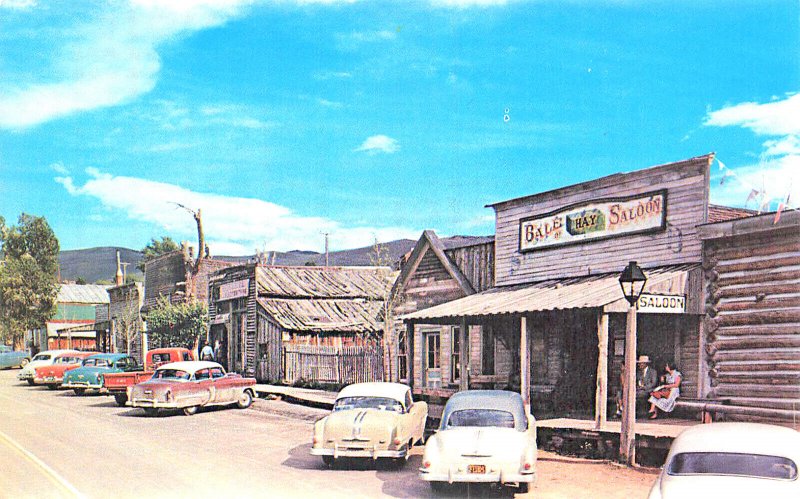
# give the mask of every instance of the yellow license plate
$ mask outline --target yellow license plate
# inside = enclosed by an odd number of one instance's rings
[[[468,473],[475,474],[484,474],[486,471],[486,466],[484,465],[468,465]]]

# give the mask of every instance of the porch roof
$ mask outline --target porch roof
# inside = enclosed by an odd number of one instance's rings
[[[604,308],[608,311],[624,311],[628,306],[622,295],[618,279],[620,274],[614,273],[548,280],[530,284],[491,288],[479,293],[401,316],[400,319],[409,322],[424,322],[428,320],[438,321],[463,317],[475,317],[582,308]],[[699,268],[699,264],[684,264],[644,269],[648,279],[645,290],[646,293],[683,294],[686,292],[688,271]]]

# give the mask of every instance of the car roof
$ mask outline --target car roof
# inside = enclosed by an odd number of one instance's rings
[[[97,352],[75,351],[62,351],[54,356],[56,357],[73,357],[75,356],[85,358],[91,356],[97,355]]]
[[[106,359],[114,361],[124,357],[129,357],[129,354],[113,353],[96,353],[86,358],[93,358]]]
[[[70,349],[54,349],[50,350],[46,350],[38,352],[36,355],[46,354],[49,355],[58,355],[64,353],[68,353],[75,352],[78,350]]]
[[[514,416],[515,424],[515,429],[520,430],[527,428],[527,417],[525,407],[521,395],[515,392],[500,390],[467,390],[455,393],[446,403],[442,416],[442,423],[443,427],[452,413],[459,410],[472,409],[486,409],[499,410],[509,412]]]
[[[388,382],[365,382],[363,383],[354,383],[343,388],[338,394],[336,398],[338,399],[346,397],[384,397],[399,401],[405,406],[405,401],[406,393],[410,390],[409,386],[400,383]]]
[[[193,373],[199,370],[207,368],[222,368],[222,366],[218,363],[210,361],[178,361],[180,362],[175,362],[164,364],[158,367],[158,370],[169,369],[174,369],[184,371],[189,373]]]
[[[671,446],[670,455],[686,452],[721,452],[742,453],[788,457],[800,465],[800,432],[790,428],[762,423],[728,422],[695,425],[680,433]]]

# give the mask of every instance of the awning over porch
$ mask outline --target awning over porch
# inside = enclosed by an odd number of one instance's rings
[[[475,317],[582,308],[602,308],[607,312],[624,312],[629,307],[623,296],[618,282],[619,274],[615,273],[544,281],[532,284],[492,288],[476,294],[401,316],[405,322],[448,321],[463,317]],[[644,292],[656,294],[683,295],[687,297],[686,313],[700,313],[700,267],[697,263],[644,269],[648,279]]]

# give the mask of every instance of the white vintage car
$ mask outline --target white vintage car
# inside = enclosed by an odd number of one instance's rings
[[[684,430],[673,442],[661,473],[649,493],[649,499],[680,499],[724,497],[728,499],[761,497],[766,498],[800,498],[800,479],[797,474],[800,463],[800,433],[792,428],[756,423],[736,423],[732,422],[700,425]]]
[[[440,428],[427,442],[420,470],[420,479],[430,482],[433,489],[440,489],[455,482],[497,483],[501,485],[516,486],[522,493],[527,492],[531,483],[535,480],[537,452],[535,420],[526,410],[520,395],[515,392],[495,390],[470,390],[457,393],[449,399],[443,411]]]
[[[337,396],[331,414],[315,423],[311,455],[321,456],[325,465],[332,465],[335,459],[340,457],[363,458],[394,458],[399,465],[407,459],[408,453],[415,443],[423,441],[428,412],[427,402],[413,400],[410,388],[404,384],[384,382],[355,383],[343,388]]]
[[[34,385],[35,372],[35,368],[52,365],[59,354],[71,352],[76,352],[76,350],[62,349],[57,349],[55,350],[48,350],[37,353],[20,371],[17,376],[18,380],[25,381],[30,385]]]

